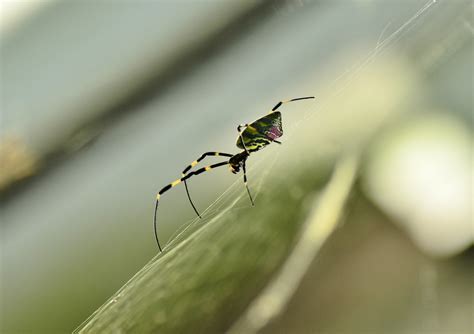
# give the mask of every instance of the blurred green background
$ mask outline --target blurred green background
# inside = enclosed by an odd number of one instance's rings
[[[346,147],[356,143],[363,148],[361,171],[341,225],[310,268],[283,315],[263,331],[268,333],[411,332],[471,333],[473,329],[473,221],[472,217],[473,157],[473,9],[471,0],[407,1],[375,0],[305,1],[72,1],[1,2],[0,65],[1,317],[1,333],[64,333],[72,331],[157,253],[151,222],[155,195],[158,189],[178,177],[184,167],[205,151],[239,152],[235,145],[236,127],[264,114],[281,99],[317,95],[317,102],[285,105],[283,143],[293,135],[308,139],[303,153],[295,146],[292,155],[278,155],[279,146],[258,153],[260,170],[271,163],[304,166],[304,155],[321,156],[313,171],[320,172]],[[160,238],[165,243],[182,224],[195,216],[182,189],[168,193],[160,208]],[[191,181],[192,193],[198,207],[205,208],[237,179],[224,168]],[[256,169],[249,172],[249,187],[259,182]]]

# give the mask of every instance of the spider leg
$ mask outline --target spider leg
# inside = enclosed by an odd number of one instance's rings
[[[301,100],[310,99],[316,98],[313,96],[308,96],[310,97],[305,97],[295,98],[288,100],[281,101],[276,104],[272,109],[271,112],[275,111],[275,110],[283,104],[290,102]]]
[[[199,218],[202,218],[200,214],[196,208],[191,198],[187,184],[186,180],[185,179],[184,183],[187,196],[190,203],[193,209]]]
[[[182,173],[183,175],[183,176],[193,167],[197,165],[197,164],[208,156],[220,156],[231,157],[234,155],[229,153],[215,152],[204,152],[199,158],[194,161],[184,169]]]
[[[204,152],[198,159],[194,161],[184,169],[182,173],[182,177],[183,177],[187,174],[190,169],[197,165],[197,164],[208,156],[220,156],[231,157],[234,155],[233,154],[218,152]],[[202,217],[201,216],[195,206],[191,198],[186,180],[184,180],[184,183],[187,196],[190,203],[195,212],[200,219]]]
[[[191,172],[180,178],[172,182],[161,189],[158,193],[156,197],[155,209],[154,214],[154,231],[157,244],[161,253],[162,249],[159,240],[157,230],[157,213],[158,205],[161,195],[177,185],[195,175],[197,175],[215,168],[223,166],[228,165],[228,161],[218,163],[198,169],[198,170]]]
[[[243,131],[242,128],[246,128],[249,124],[240,124],[239,126],[238,124],[237,131],[238,129],[240,140],[241,138],[242,145],[246,153],[249,155],[250,153],[247,149],[245,145],[245,143],[242,135]]]
[[[238,124],[237,131],[240,132],[241,132],[242,127],[243,128],[245,128],[250,124],[240,124],[239,126]]]
[[[255,205],[252,197],[248,186],[247,183],[246,165],[244,162],[243,166],[244,182],[244,184],[246,188],[248,194],[253,207]]]

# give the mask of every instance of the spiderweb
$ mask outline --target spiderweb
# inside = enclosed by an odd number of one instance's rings
[[[224,191],[208,206],[200,213],[202,218],[196,217],[188,220],[173,233],[163,248],[165,250],[174,247],[185,239],[191,231],[197,232],[196,229],[210,223],[215,220],[226,212],[251,208],[250,204],[246,205],[237,206],[237,203],[241,202],[243,197],[247,196],[241,177],[239,177]],[[249,175],[253,171],[258,170],[263,162],[270,167],[261,172],[254,182],[251,183],[251,190],[255,201],[258,198],[269,171],[275,164],[278,160],[280,154],[278,151],[274,156],[268,159],[262,157],[256,158],[248,168]]]
[[[149,268],[162,258],[162,255],[181,247],[194,238],[206,227],[214,223],[222,216],[236,210],[244,210],[250,208],[250,203],[243,205],[244,199],[247,196],[241,175],[232,183],[201,212],[201,218],[195,217],[182,223],[163,245],[164,253],[159,253],[152,259],[138,272],[111,298],[79,326],[74,333],[86,328],[89,321],[111,304],[116,303],[128,285],[138,280],[148,272]],[[301,106],[302,117],[285,127],[285,137],[287,141],[293,137],[301,125],[316,117],[327,107],[329,98],[340,96],[345,89],[354,82],[355,78],[371,63],[404,35],[413,28],[422,15],[435,5],[438,0],[429,0],[389,35],[384,37],[389,28],[394,25],[392,21],[388,22],[382,30],[374,48],[360,61],[355,63],[329,83],[328,90],[332,93],[323,100],[318,98],[311,105],[305,104]],[[257,200],[263,190],[270,171],[281,158],[281,153],[276,146],[265,150],[273,149],[273,154],[255,154],[251,156],[253,162],[248,165],[249,183],[254,199]],[[266,168],[261,168],[264,163]]]
[[[344,90],[353,83],[355,79],[363,70],[403,36],[414,27],[417,20],[435,4],[438,0],[431,0],[426,3],[407,20],[389,35],[385,37],[386,32],[393,23],[389,21],[382,30],[375,46],[361,61],[357,62],[334,79],[328,86],[330,93],[325,100],[317,99],[311,106],[301,107],[302,111],[302,117],[292,123],[285,131],[285,136],[288,141],[302,124],[312,119],[318,115],[314,110],[323,111],[327,106],[327,101],[331,98],[341,95]],[[231,211],[246,209],[251,208],[250,204],[246,205],[238,205],[246,194],[242,179],[239,176],[235,181],[204,209],[201,213],[201,218],[195,217],[184,222],[170,237],[163,247],[164,250],[170,250],[187,239],[195,236],[199,233],[199,229],[215,221],[221,216]],[[251,189],[255,200],[257,199],[262,189],[269,172],[280,159],[280,153],[278,149],[273,151],[272,156],[256,154],[252,155],[252,163],[248,165],[248,171]],[[265,163],[265,170],[260,168],[263,163]],[[258,173],[258,178],[253,176]]]

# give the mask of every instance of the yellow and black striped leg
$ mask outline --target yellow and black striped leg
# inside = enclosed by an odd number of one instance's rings
[[[194,161],[183,170],[182,174],[183,178],[189,170],[193,167],[197,165],[197,164],[208,156],[220,156],[231,157],[234,155],[233,154],[217,152],[206,152],[201,155],[198,159]],[[187,184],[186,180],[184,180],[185,188],[187,195],[189,201],[196,214],[197,214],[200,219],[202,217],[201,216],[195,206],[191,198]]]
[[[158,193],[156,197],[155,209],[154,214],[154,232],[157,244],[160,251],[161,253],[162,249],[160,245],[157,230],[157,223],[156,225],[157,211],[158,205],[161,195],[173,187],[177,185],[182,182],[182,178],[174,181],[161,189]]]
[[[220,156],[231,157],[234,155],[229,153],[215,152],[205,152],[196,160],[194,161],[183,170],[182,175],[184,176],[191,168],[195,166],[201,161],[208,156]]]
[[[281,101],[276,104],[272,109],[271,112],[275,111],[278,108],[283,104],[290,102],[301,100],[309,99],[313,99],[316,97],[312,96],[308,96],[310,97],[304,97],[296,98],[288,100]]]
[[[244,181],[245,186],[251,202],[252,204],[252,206],[254,206],[254,202],[250,192],[249,188],[247,184],[246,165],[245,162],[242,167],[243,167]]]
[[[157,210],[159,201],[161,196],[166,192],[177,185],[195,175],[197,175],[215,168],[223,166],[228,165],[227,161],[223,162],[204,167],[197,170],[189,173],[179,179],[176,180],[161,189],[156,196],[156,200],[154,216],[154,231],[157,244],[161,253],[162,249],[159,240],[157,230]]]

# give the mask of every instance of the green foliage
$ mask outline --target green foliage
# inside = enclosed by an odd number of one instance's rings
[[[314,192],[325,183],[329,169],[308,175],[303,167],[300,172],[292,176],[295,185],[294,189],[288,189],[288,179],[277,176],[265,184],[266,189],[258,199],[258,203],[255,207],[244,210],[230,210],[231,205],[185,239],[180,243],[172,244],[154,259],[133,278],[82,326],[81,333],[98,332],[136,332],[183,333],[190,332],[199,333],[222,332],[230,326],[265,285],[284,259],[293,245],[310,207],[307,200],[313,198]]]

